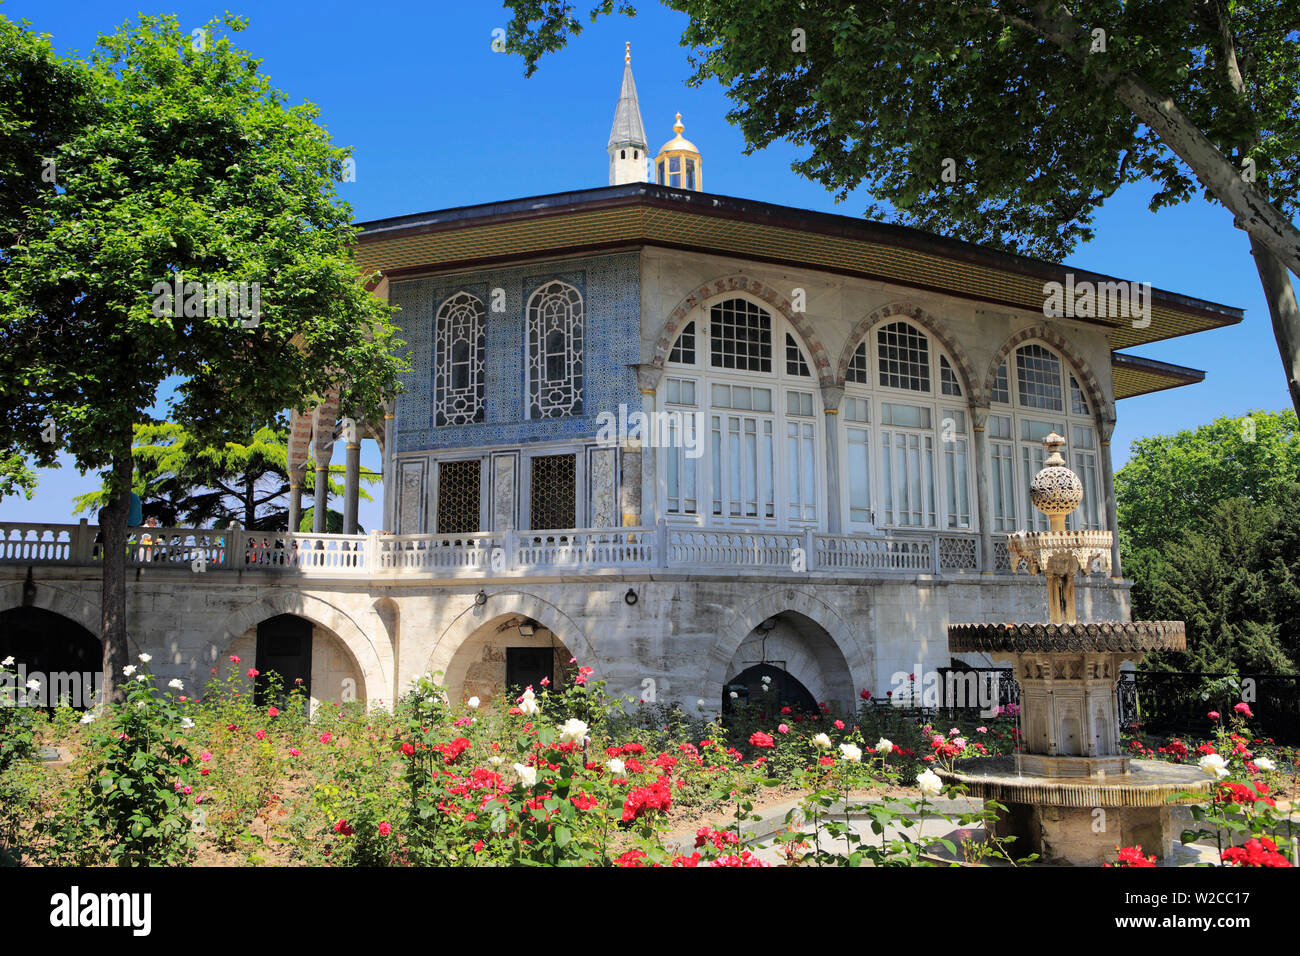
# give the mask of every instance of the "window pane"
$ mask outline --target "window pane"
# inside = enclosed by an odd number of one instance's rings
[[[930,366],[928,340],[924,334],[906,323],[897,322],[878,330],[877,339],[879,362],[880,384],[886,387],[930,392]]]
[[[853,356],[847,370],[846,381],[861,384],[869,384],[869,379],[867,349],[867,344],[865,340],[860,343]]]
[[[712,367],[762,372],[772,372],[771,317],[767,312],[747,300],[731,299],[711,307],[711,333],[709,337]]]
[[[1042,346],[1031,343],[1021,347],[1016,351],[1018,392],[1020,404],[1025,407],[1063,411],[1060,362],[1056,356]]]
[[[445,301],[439,309],[435,323],[434,388],[434,422],[437,427],[484,422],[485,313],[481,300],[468,293],[458,293]]]
[[[559,418],[582,415],[583,353],[583,309],[581,297],[572,286],[556,281],[539,288],[528,300],[528,354],[529,418]]]
[[[870,436],[867,430],[850,428],[846,430],[848,459],[850,521],[867,523],[871,521],[870,470],[869,454]]]
[[[882,403],[882,423],[888,425],[921,428],[931,428],[931,409],[925,407],[892,403]]]

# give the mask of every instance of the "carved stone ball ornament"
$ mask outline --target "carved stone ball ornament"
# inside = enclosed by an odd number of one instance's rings
[[[1065,443],[1065,439],[1053,431],[1042,442],[1051,452],[1045,461],[1044,468],[1035,475],[1030,484],[1030,498],[1035,508],[1046,515],[1067,515],[1073,512],[1082,501],[1084,492],[1080,479],[1066,464],[1059,448]]]

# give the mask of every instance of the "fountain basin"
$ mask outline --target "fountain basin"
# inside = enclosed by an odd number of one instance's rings
[[[935,770],[947,785],[962,785],[975,799],[994,800],[1007,808],[989,830],[997,838],[1015,837],[1010,849],[1019,856],[1037,853],[1044,862],[1069,865],[1098,865],[1115,860],[1116,846],[1141,845],[1144,853],[1165,861],[1173,856],[1173,827],[1169,810],[1174,804],[1204,802],[1214,782],[1197,767],[1146,760],[1129,760],[1127,773],[1079,777],[1023,775],[1017,772],[1015,755],[959,761],[953,770]]]

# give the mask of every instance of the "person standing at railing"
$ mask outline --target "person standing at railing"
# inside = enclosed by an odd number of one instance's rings
[[[154,549],[150,546],[154,544],[154,537],[147,532],[140,536],[140,560],[147,562],[154,560]],[[150,516],[145,523],[144,528],[155,528],[159,527],[159,523],[156,517]]]

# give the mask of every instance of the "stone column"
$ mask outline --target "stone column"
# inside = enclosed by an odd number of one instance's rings
[[[385,530],[396,534],[395,521],[397,494],[395,464],[395,410],[392,402],[387,402],[385,406],[383,441],[381,449],[382,471],[382,483],[384,499],[383,517]]]
[[[843,385],[823,385],[820,390],[824,408],[825,452],[827,475],[827,516],[826,527],[828,532],[832,534],[842,533],[842,509],[838,439],[838,414],[845,390]]]
[[[357,518],[359,491],[360,447],[359,436],[353,436],[355,440],[347,442],[345,446],[345,476],[343,534],[357,534]]]
[[[994,553],[991,526],[991,503],[989,485],[990,462],[986,431],[989,408],[972,403],[969,407],[972,423],[974,460],[976,472],[976,497],[977,519],[979,524],[981,557],[980,564],[982,574],[995,574]]]
[[[652,525],[660,519],[657,480],[657,450],[648,446],[642,441],[641,445],[640,464],[641,480],[638,523],[643,526]],[[628,366],[635,372],[638,389],[642,397],[642,411],[648,426],[653,421],[657,405],[656,390],[663,373],[662,368],[646,363]]]
[[[318,458],[315,474],[315,491],[313,505],[313,533],[320,534],[326,531],[326,518],[328,507],[328,471],[329,463],[327,458],[322,465],[320,458]]]
[[[289,477],[289,505],[287,530],[291,533],[296,533],[301,519],[302,489],[302,472],[297,469],[291,469]]]
[[[1117,521],[1117,512],[1114,489],[1112,456],[1110,440],[1116,423],[1115,419],[1102,418],[1099,422],[1103,489],[1105,509],[1105,522],[1113,537],[1111,552],[1111,575],[1113,580],[1122,580],[1122,572]]]

